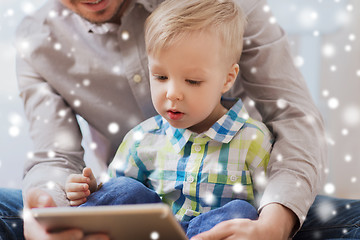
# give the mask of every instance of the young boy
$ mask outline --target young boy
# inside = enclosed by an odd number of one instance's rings
[[[177,219],[181,222],[189,237],[213,227],[216,223],[235,218],[244,218],[257,219],[257,214],[247,202],[256,205],[255,194],[261,191],[261,186],[256,185],[257,177],[264,178],[273,140],[271,134],[264,124],[250,119],[240,99],[229,111],[221,103],[221,96],[232,87],[239,71],[238,63],[242,49],[242,37],[246,21],[240,9],[230,0],[191,0],[185,1],[167,0],[148,17],[145,28],[145,39],[147,48],[152,99],[155,108],[160,115],[151,118],[131,130],[124,139],[110,167],[110,176],[125,176],[135,179],[156,192],[163,202],[168,203]],[[93,194],[87,199],[91,192],[96,191],[96,181],[90,169],[85,167],[82,175],[71,175],[68,179],[66,189],[71,205],[79,205],[87,201],[87,205],[94,200]],[[125,192],[135,198],[139,193],[131,188],[128,181],[126,188],[117,188],[117,196],[122,196]],[[207,226],[194,230],[194,221],[206,223],[216,216],[222,216]],[[200,221],[198,216],[207,217],[207,221]]]

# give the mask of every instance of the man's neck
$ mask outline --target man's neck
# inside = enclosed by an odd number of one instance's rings
[[[113,23],[121,25],[121,19],[123,15],[128,8],[132,0],[124,0],[120,7],[119,6],[119,10],[118,12],[113,18],[108,21],[109,23]]]

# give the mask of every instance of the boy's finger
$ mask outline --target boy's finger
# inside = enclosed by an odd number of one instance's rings
[[[83,192],[88,190],[89,189],[89,185],[86,183],[67,183],[65,187],[66,192]]]
[[[86,202],[88,200],[85,198],[81,198],[83,199],[75,200],[70,200],[70,205],[73,206],[78,206]]]
[[[91,169],[91,168],[86,167],[86,168],[83,169],[83,176],[86,177],[90,178],[90,180],[91,180],[95,179],[95,177]]]
[[[90,191],[86,192],[67,192],[66,195],[69,200],[74,201],[82,199],[88,197],[90,195]]]
[[[87,183],[89,182],[89,178],[84,176],[81,174],[72,174],[68,177],[67,182],[78,183]]]

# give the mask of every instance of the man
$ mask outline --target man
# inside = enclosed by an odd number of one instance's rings
[[[23,194],[27,208],[68,205],[64,190],[66,177],[73,173],[79,173],[84,168],[82,138],[76,115],[80,116],[88,122],[94,137],[94,146],[99,157],[105,165],[111,160],[125,133],[139,122],[155,114],[150,97],[143,31],[143,24],[146,18],[161,1],[151,0],[49,0],[42,8],[31,17],[27,17],[20,25],[17,34],[19,46],[17,62],[17,70],[20,94],[24,101],[25,112],[30,123],[30,133],[34,143],[34,154],[26,161]],[[271,221],[267,224],[276,226],[266,239],[278,239],[281,235],[285,239],[301,226],[323,180],[323,169],[325,165],[325,146],[321,116],[313,103],[300,73],[293,65],[288,44],[283,31],[278,25],[269,22],[270,13],[263,11],[266,0],[252,1],[236,0],[247,16],[248,24],[244,37],[244,49],[240,63],[240,74],[232,90],[224,96],[230,107],[237,97],[250,97],[255,103],[256,108],[248,109],[252,112],[259,111],[262,119],[271,130],[276,138],[269,165],[269,179],[260,206],[261,212],[274,215]],[[30,217],[24,220],[25,239],[83,239],[82,232],[74,230],[50,235]],[[20,203],[20,192],[17,192],[14,201]],[[214,236],[210,233],[204,239]]]

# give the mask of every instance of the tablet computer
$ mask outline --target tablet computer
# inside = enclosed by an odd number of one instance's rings
[[[124,239],[127,240],[167,240],[186,240],[187,238],[182,228],[173,215],[168,205],[161,203],[156,204],[143,204],[129,205],[107,206],[83,207],[69,207],[39,208],[31,209],[32,214],[36,220],[50,232],[54,232],[72,228],[78,228],[83,230],[85,234],[98,233],[107,233],[111,239],[118,240]]]

